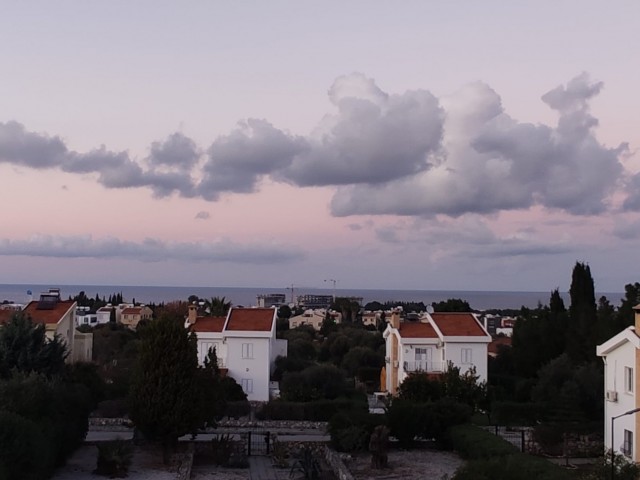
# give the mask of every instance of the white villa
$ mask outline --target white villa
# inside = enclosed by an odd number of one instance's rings
[[[604,415],[605,447],[625,455],[635,462],[640,462],[640,450],[637,436],[640,431],[640,415],[632,410],[640,409],[640,397],[637,392],[640,381],[640,338],[638,334],[640,330],[640,304],[634,308],[635,312],[635,326],[630,326],[596,348],[597,356],[603,357],[604,366],[605,411]],[[614,420],[614,432],[613,445],[611,428],[613,417],[620,417]]]
[[[398,387],[408,375],[415,372],[440,373],[445,371],[449,362],[460,368],[461,374],[475,366],[480,381],[486,381],[488,373],[488,345],[492,339],[475,315],[471,313],[426,313],[418,321],[401,321],[399,311],[393,311],[389,322],[383,334],[386,344],[386,356],[381,381],[386,388],[383,390],[396,395]]]
[[[210,350],[215,347],[218,364],[226,373],[240,384],[247,395],[249,401],[268,401],[270,397],[270,379],[276,356],[287,356],[287,340],[276,339],[276,308],[231,308],[226,317],[198,316],[196,306],[191,304],[185,326],[196,334],[198,341],[198,361],[202,365]]]

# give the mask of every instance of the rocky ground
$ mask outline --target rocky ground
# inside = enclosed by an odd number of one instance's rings
[[[377,470],[371,468],[371,458],[369,454],[362,453],[354,456],[344,461],[356,480],[373,480],[416,479],[426,478],[436,480],[451,478],[455,472],[464,462],[456,453],[421,448],[408,451],[396,449],[389,450],[389,469]]]

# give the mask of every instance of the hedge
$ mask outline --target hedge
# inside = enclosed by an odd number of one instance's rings
[[[491,419],[494,423],[507,426],[514,425],[522,426],[523,425],[535,425],[538,421],[543,420],[548,416],[548,406],[544,404],[530,402],[526,403],[516,402],[500,402],[496,401],[491,404]]]
[[[53,468],[54,454],[51,450],[51,446],[34,421],[26,419],[15,413],[0,411],[0,478],[8,480],[40,480],[48,477]]]
[[[448,432],[448,438],[453,448],[464,458],[469,460],[502,457],[518,453],[518,449],[509,442],[498,436],[488,431],[473,425],[466,424],[451,427]]]
[[[451,428],[447,434],[454,448],[461,456],[469,461],[456,472],[452,480],[567,480],[571,478],[567,472],[557,465],[551,463],[547,460],[518,452],[517,448],[502,438],[473,425],[460,425]]]
[[[559,466],[552,463],[545,459],[520,453],[515,454],[491,458],[484,460],[471,460],[458,469],[452,480],[569,480],[572,478],[568,472],[564,470]]]
[[[258,413],[258,418],[262,420],[288,420],[311,421],[328,421],[336,414],[340,412],[356,410],[366,412],[368,408],[367,404],[361,401],[346,399],[337,399],[335,400],[321,400],[310,402],[291,402],[280,400],[274,400],[264,405]]]

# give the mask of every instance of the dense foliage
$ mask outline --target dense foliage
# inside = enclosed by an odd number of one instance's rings
[[[49,477],[55,466],[62,464],[84,439],[88,426],[88,415],[91,409],[100,398],[100,388],[94,376],[81,366],[71,367],[65,364],[66,352],[64,344],[56,338],[48,340],[41,325],[34,325],[29,319],[16,314],[0,331],[0,360],[2,375],[0,382],[0,478],[8,480],[37,480]],[[94,389],[86,387],[93,384]]]

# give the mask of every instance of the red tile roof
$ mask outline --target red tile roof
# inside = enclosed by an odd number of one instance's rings
[[[226,331],[271,331],[274,318],[275,309],[271,308],[232,308],[226,327]]]
[[[39,301],[31,301],[24,310],[24,313],[31,318],[34,323],[53,324],[57,324],[69,309],[73,306],[75,302],[71,300],[62,300],[57,302],[52,309],[42,310],[38,310],[37,308]]]
[[[195,332],[222,332],[226,317],[209,317],[197,317],[195,324],[191,325],[191,330]]]
[[[142,307],[127,307],[122,310],[122,314],[141,314]]]
[[[435,330],[432,325],[427,323],[413,322],[401,322],[399,328],[401,337],[406,338],[439,338]]]
[[[471,313],[433,313],[431,316],[439,330],[441,331],[444,336],[485,336],[487,335]]]
[[[511,337],[504,336],[502,337],[497,337],[493,339],[491,343],[489,343],[488,348],[488,354],[498,354],[501,346],[511,347],[512,343]]]

